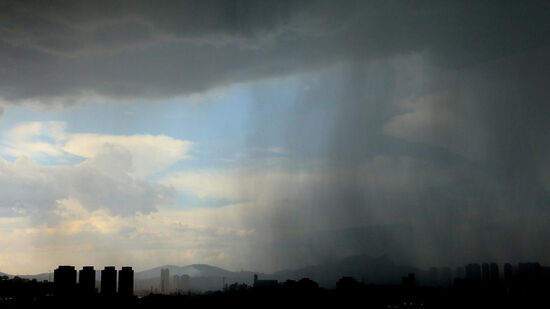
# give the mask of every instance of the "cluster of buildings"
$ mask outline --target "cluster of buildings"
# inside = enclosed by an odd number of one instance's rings
[[[168,294],[174,292],[179,293],[188,292],[190,289],[190,276],[185,274],[181,275],[174,275],[171,279],[169,269],[161,269],[161,273],[160,290],[161,294]]]
[[[276,280],[264,280],[258,279],[258,275],[256,274],[254,274],[254,278],[253,285],[254,288],[276,288],[278,285],[278,281]]]
[[[542,266],[538,263],[521,263],[514,265],[507,263],[503,265],[502,273],[497,263],[474,263],[468,264],[463,267],[457,267],[454,272],[449,267],[437,268],[433,267],[428,270],[421,283],[430,286],[470,285],[474,284],[488,286],[494,286],[503,284],[521,283],[522,285],[544,281],[550,281],[550,268]]]
[[[84,266],[78,273],[78,285],[77,282],[77,272],[74,266],[59,266],[54,272],[54,279],[55,291],[57,295],[75,295],[75,294],[91,296],[97,294],[96,281],[96,272],[93,266]],[[124,296],[133,296],[134,292],[134,272],[132,267],[127,266],[118,271],[118,290],[117,287],[117,269],[113,266],[106,266],[101,272],[100,288],[99,292],[105,296],[113,296],[117,295]]]

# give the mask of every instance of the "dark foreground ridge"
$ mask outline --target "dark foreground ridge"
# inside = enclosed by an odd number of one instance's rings
[[[0,308],[157,308],[164,306],[192,308],[215,307],[232,307],[249,308],[261,306],[280,307],[305,307],[310,308],[320,306],[382,308],[459,308],[470,307],[495,308],[522,308],[536,306],[548,306],[549,302],[547,295],[550,291],[550,272],[538,263],[521,263],[516,266],[505,264],[501,277],[497,263],[485,263],[481,264],[468,264],[464,268],[458,267],[454,278],[448,279],[445,268],[439,275],[436,269],[430,269],[429,273],[439,280],[420,286],[414,273],[407,274],[401,278],[401,284],[387,285],[365,284],[352,277],[343,277],[336,282],[336,288],[330,289],[321,288],[316,282],[308,278],[279,282],[275,280],[262,280],[255,274],[252,286],[242,283],[226,284],[222,291],[196,293],[170,289],[168,271],[164,270],[160,283],[163,294],[151,293],[142,297],[135,296],[133,290],[134,272],[130,266],[117,271],[114,266],[106,266],[101,272],[101,280],[97,281],[95,277],[96,272],[92,266],[85,266],[78,273],[74,266],[59,266],[54,273],[54,282],[24,279],[17,277],[0,276]]]

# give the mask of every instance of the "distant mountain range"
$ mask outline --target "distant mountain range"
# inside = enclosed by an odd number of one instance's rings
[[[26,279],[31,279],[29,280],[36,279],[37,281],[41,281],[48,280],[51,278],[52,281],[53,279],[53,273],[49,274],[47,273],[43,273],[31,275],[13,275],[2,273],[0,273],[0,276],[3,275],[7,276],[11,278],[15,277],[15,276]]]
[[[346,258],[323,264],[295,269],[279,271],[271,274],[258,273],[262,279],[273,279],[283,282],[289,279],[296,280],[307,277],[317,282],[322,286],[328,288],[333,288],[338,279],[344,276],[351,276],[364,283],[391,284],[398,284],[403,276],[411,272],[422,274],[421,270],[412,267],[398,265],[385,256],[375,257],[360,255]],[[158,288],[160,281],[160,272],[163,267],[169,269],[170,276],[179,275],[189,275],[192,288],[200,291],[209,290],[217,290],[222,288],[224,283],[229,284],[236,282],[249,284],[253,284],[253,277],[256,272],[246,271],[233,272],[217,267],[204,264],[194,264],[186,266],[165,265],[135,273],[136,290],[150,290],[154,291]],[[47,280],[50,276],[53,280],[53,274],[44,273],[35,275],[20,275],[19,277],[30,279]],[[97,270],[96,278],[100,279],[100,270]]]
[[[253,276],[253,272],[249,271],[234,272],[230,271],[217,267],[204,264],[192,264],[194,265],[183,266],[183,267],[172,265],[168,265],[162,266],[147,270],[135,273],[135,279],[140,280],[156,278],[160,278],[160,270],[164,268],[165,269],[169,269],[170,276],[177,275],[188,275],[192,278],[203,277],[234,277]]]

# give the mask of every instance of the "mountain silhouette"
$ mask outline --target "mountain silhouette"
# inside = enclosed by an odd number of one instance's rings
[[[156,278],[160,278],[160,269],[169,269],[170,276],[177,275],[188,275],[192,278],[203,277],[233,277],[252,276],[254,272],[234,272],[217,267],[205,264],[191,264],[193,265],[182,266],[170,265],[166,265],[157,267],[147,270],[135,273],[135,279],[140,280]]]
[[[241,283],[252,285],[254,272],[246,271],[234,272],[217,267],[205,264],[194,264],[185,266],[166,265],[135,273],[135,280],[136,290],[150,290],[154,291],[159,286],[161,269],[168,269],[171,279],[175,275],[188,275],[190,278],[191,291],[198,291],[219,290],[223,288],[224,284]]]
[[[0,276],[8,276],[9,278],[18,277],[25,279],[33,280],[34,279],[38,281],[42,281],[50,279],[53,280],[53,273],[49,274],[48,273],[44,273],[28,275],[13,275],[5,273],[0,272]]]

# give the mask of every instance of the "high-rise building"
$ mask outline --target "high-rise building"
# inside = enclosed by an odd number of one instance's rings
[[[56,294],[61,295],[71,295],[75,292],[76,288],[76,284],[77,274],[74,266],[60,266],[54,270],[54,282],[55,290]]]
[[[101,272],[101,294],[107,296],[112,296],[116,294],[117,271],[116,270],[114,266],[106,266]]]
[[[491,283],[496,284],[500,281],[500,276],[498,264],[494,263],[490,263],[489,268],[490,272],[489,276]]]
[[[490,267],[488,263],[482,263],[481,269],[482,275],[482,280],[485,281],[489,281],[490,279]]]
[[[471,282],[480,281],[481,279],[481,269],[480,265],[476,263],[472,263],[465,266],[466,279]]]
[[[511,264],[510,263],[506,263],[503,270],[504,272],[504,280],[508,282],[511,282],[513,278],[513,268]]]
[[[450,267],[445,267],[441,268],[440,276],[439,277],[440,285],[444,286],[448,286],[451,285],[453,277],[452,275],[452,271]]]
[[[178,275],[174,275],[173,278],[173,288],[176,292],[180,292],[180,276]]]
[[[437,268],[435,267],[430,267],[428,271],[428,284],[431,286],[438,286],[439,284],[439,272]]]
[[[412,288],[416,287],[416,278],[414,273],[409,273],[408,276],[404,277],[402,277],[402,286],[406,288]]]
[[[170,277],[169,273],[169,269],[161,269],[161,293],[164,294],[168,294],[170,291],[170,283],[169,281]]]
[[[464,279],[465,277],[465,271],[464,267],[459,266],[459,267],[456,268],[455,273],[455,278],[460,279]]]
[[[258,275],[256,274],[254,274],[254,288],[276,288],[278,285],[278,281],[276,280],[262,280],[258,279]],[[344,286],[346,283],[345,282],[344,280]]]
[[[132,268],[133,267],[122,267],[122,268],[119,272],[118,289],[118,293],[123,296],[133,296],[134,286],[134,272]]]
[[[539,263],[518,263],[518,276],[520,281],[522,285],[527,286],[536,285],[540,283],[539,281],[541,278],[542,268]]]
[[[95,271],[93,266],[84,266],[82,270],[79,271],[79,289],[81,293],[87,295],[91,295],[95,294]]]
[[[185,274],[180,276],[180,288],[182,292],[188,292],[190,289],[190,276]]]

